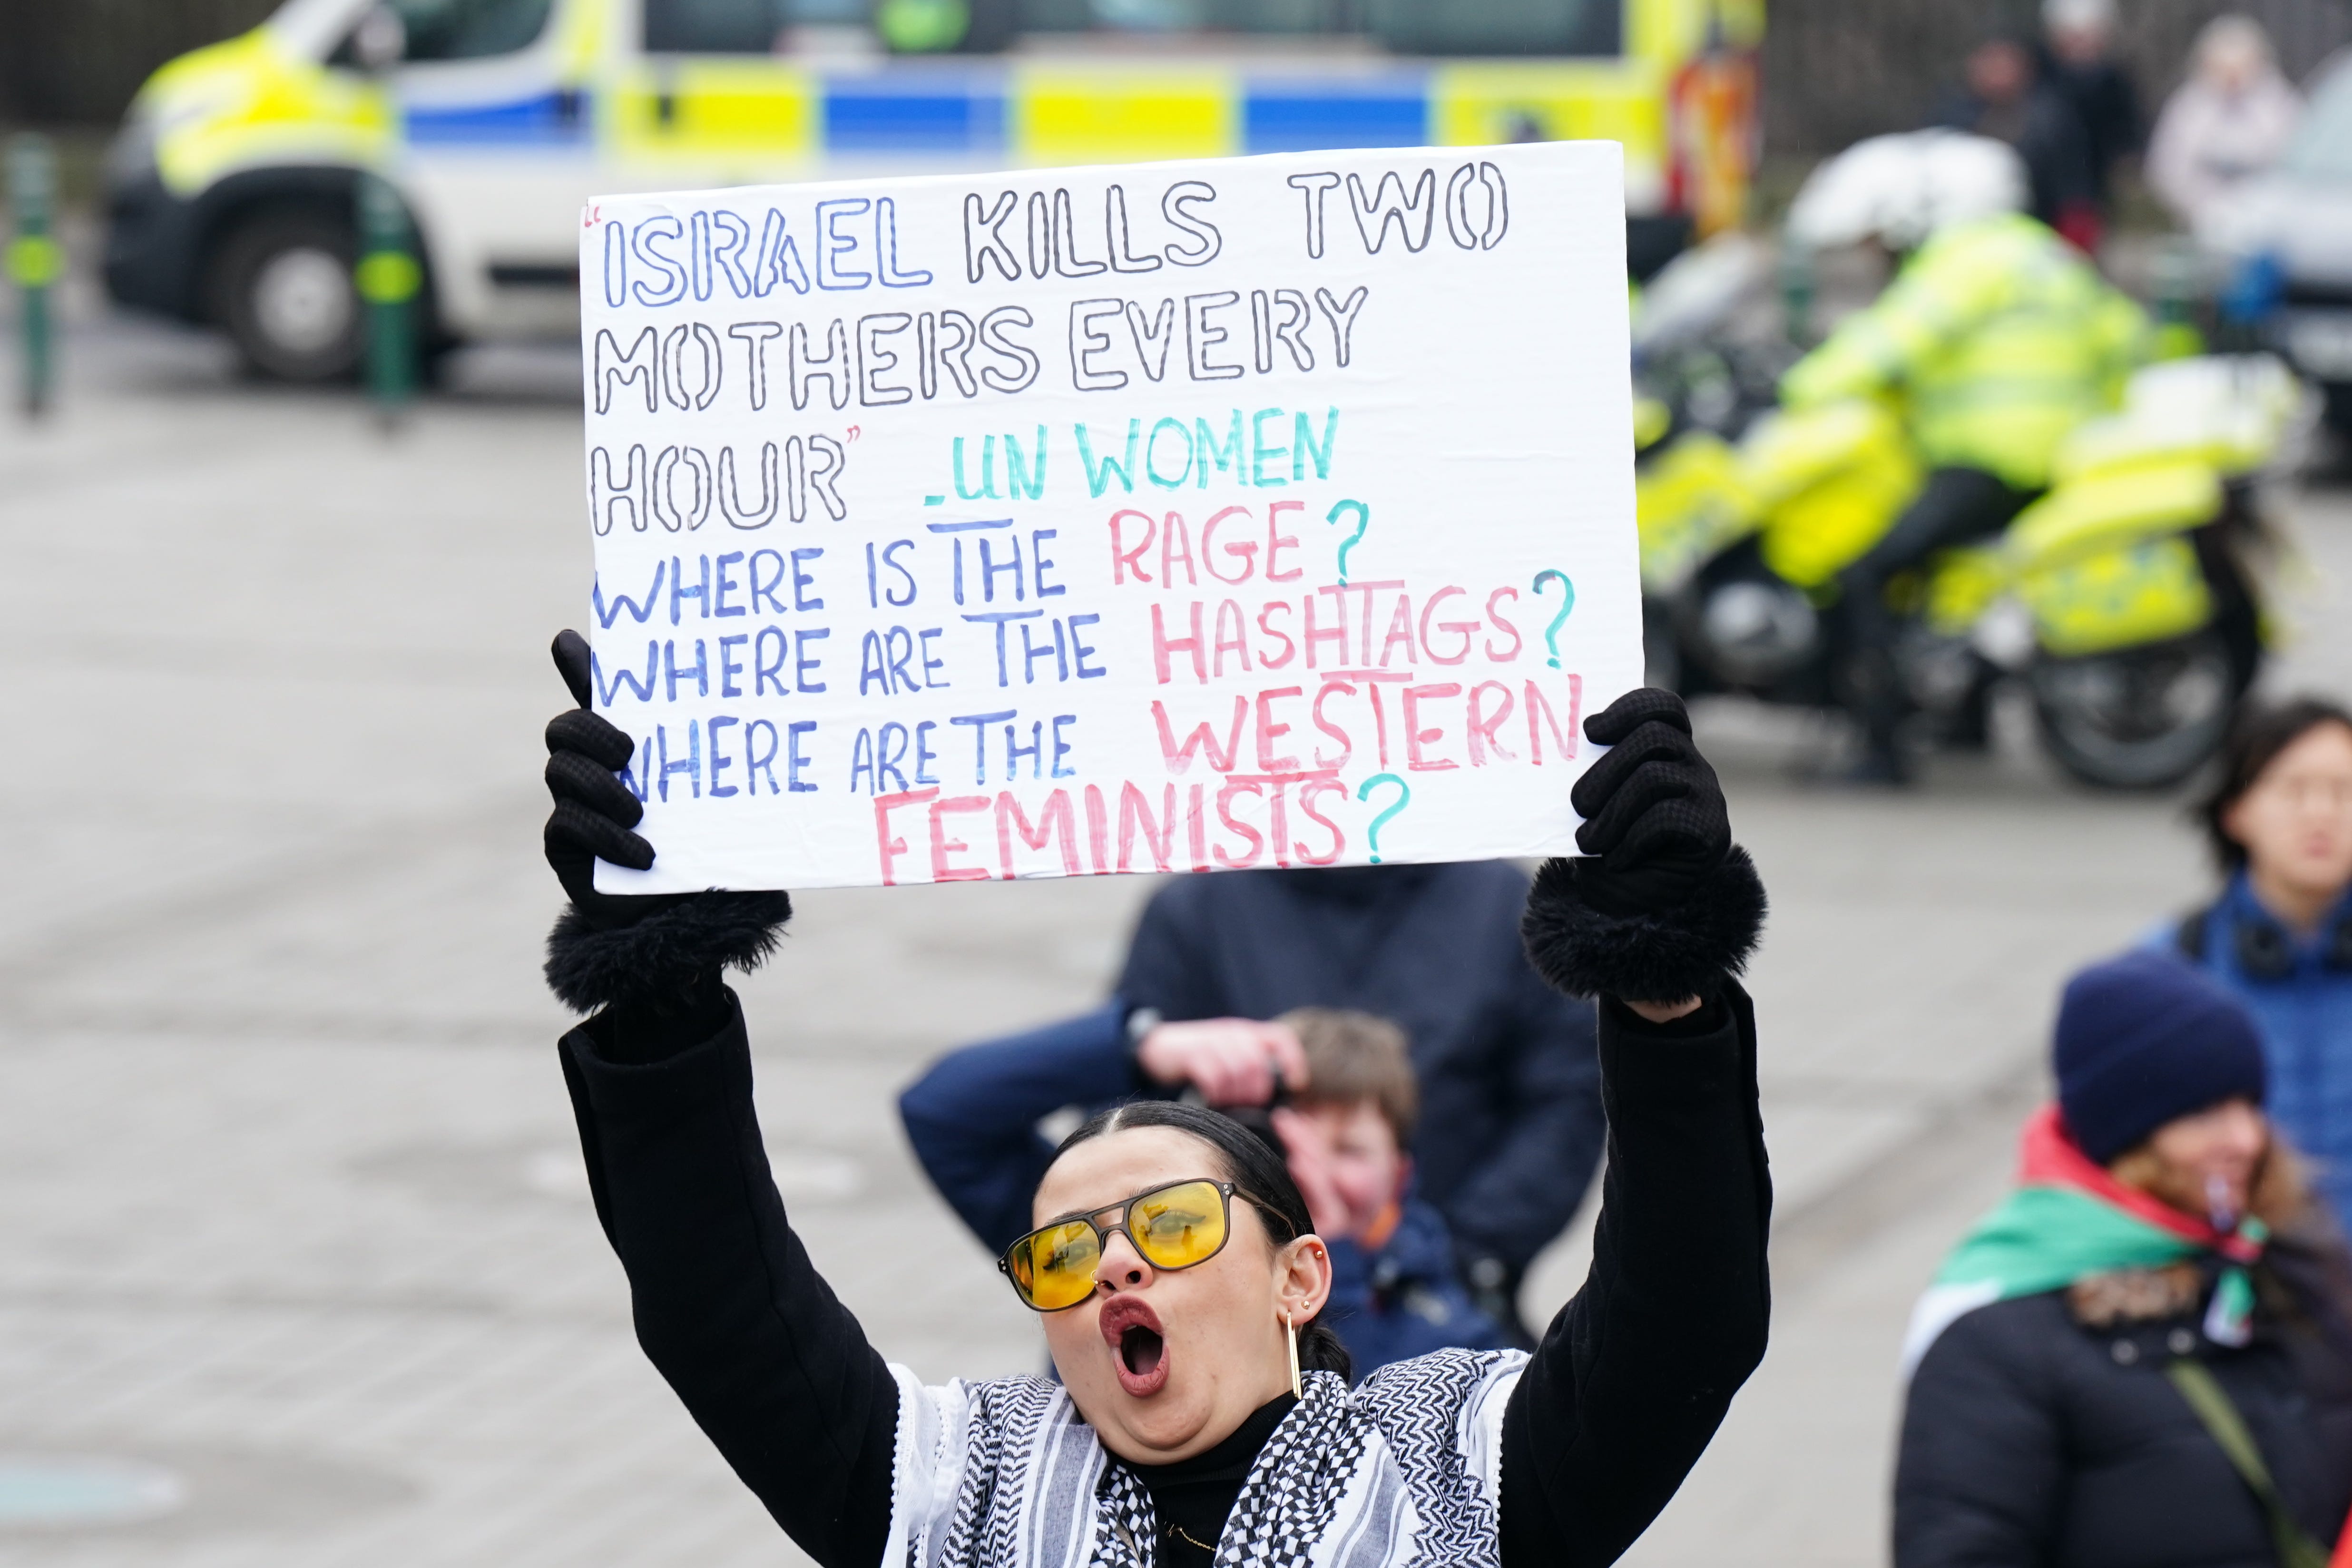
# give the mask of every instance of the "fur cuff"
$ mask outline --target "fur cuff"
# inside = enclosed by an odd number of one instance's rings
[[[550,933],[544,975],[558,999],[583,1015],[604,1006],[633,1003],[653,1004],[691,990],[697,981],[727,967],[749,972],[772,953],[792,907],[784,891],[712,891],[688,897],[624,928],[599,931],[569,907]]]
[[[1724,977],[1741,973],[1760,936],[1767,908],[1765,891],[1748,853],[1737,846],[1681,904],[1665,912],[1617,916],[1602,913],[1584,899],[1575,880],[1572,859],[1556,858],[1544,862],[1529,892],[1521,934],[1531,963],[1553,987],[1575,996],[1606,994],[1624,1001],[1667,1002],[1712,994]]]

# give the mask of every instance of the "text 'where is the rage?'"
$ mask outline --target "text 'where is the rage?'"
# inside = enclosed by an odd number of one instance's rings
[[[656,868],[597,871],[611,890],[824,886],[1491,858],[1570,851],[1581,716],[1641,679],[1619,150],[1609,142],[1326,153],[609,198],[583,213],[582,261],[595,705],[638,741],[624,781],[645,801]]]

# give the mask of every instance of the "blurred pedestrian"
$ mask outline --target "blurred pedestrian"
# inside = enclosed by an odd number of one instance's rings
[[[2205,969],[2245,1005],[2260,1026],[2269,1069],[2273,1117],[2297,1144],[2320,1162],[2317,1181],[2339,1222],[2352,1225],[2352,713],[2332,701],[2305,698],[2247,709],[2224,743],[2217,782],[2196,810],[2225,880],[2221,896],[2151,937],[2151,945],[2171,948]]]
[[[2147,182],[2181,224],[2194,230],[2208,220],[2236,187],[2272,166],[2284,152],[2302,112],[2302,97],[2280,71],[2268,33],[2252,17],[2232,14],[2216,17],[2200,32],[2194,47],[2189,73],[2163,106],[2151,138],[2147,163]]]
[[[1794,410],[1864,397],[1894,400],[1929,472],[1924,487],[1885,533],[1841,574],[1832,626],[1840,643],[1837,693],[1863,728],[1866,753],[1851,774],[1857,783],[1904,784],[1910,774],[1900,735],[1911,701],[1894,656],[1901,623],[1886,595],[1895,575],[1941,550],[1999,532],[2047,486],[2059,443],[2085,419],[2116,405],[2126,372],[2145,350],[2146,317],[2045,225],[2020,212],[2025,185],[2015,153],[1989,139],[1944,131],[1866,140],[1815,171],[1792,204],[1786,229],[1791,244],[1820,249],[1873,241],[1901,259],[1895,279],[1871,306],[1848,317],[1781,380],[1781,403]]]
[[[1411,1194],[1410,1145],[1419,1095],[1404,1038],[1393,1025],[1362,1013],[1302,1008],[1268,1023],[1229,1018],[1173,1025],[1151,1032],[1148,1049],[1131,1046],[1117,1004],[1065,1023],[947,1054],[904,1092],[898,1105],[910,1144],[934,1185],[992,1254],[1001,1254],[1033,1226],[1030,1200],[1055,1152],[1038,1123],[1076,1103],[1091,1115],[1121,1101],[1194,1089],[1209,1105],[1242,1118],[1286,1163],[1329,1251],[1333,1279],[1326,1316],[1352,1356],[1356,1375],[1442,1347],[1502,1348],[1510,1339],[1474,1305],[1460,1280],[1444,1218]]]
[[[2098,175],[2092,136],[2073,101],[2044,69],[2035,51],[2019,37],[2000,34],[1980,43],[1965,59],[1963,86],[1936,122],[1944,127],[2001,142],[2016,151],[2029,174],[2028,211],[2088,255],[2095,252],[2103,233]]]
[[[1518,1329],[1517,1289],[1528,1266],[1573,1217],[1599,1163],[1603,1133],[1591,1007],[1549,990],[1530,968],[1517,926],[1528,887],[1523,873],[1505,862],[1242,871],[1178,879],[1159,889],[1141,914],[1116,992],[1131,1010],[1129,1026],[1149,1050],[1153,1028],[1195,1019],[1273,1018],[1299,1006],[1347,1007],[1392,1020],[1410,1039],[1422,1101],[1414,1156],[1420,1194],[1445,1217],[1475,1300],[1497,1323]]]
[[[2120,163],[2140,152],[2145,131],[2137,91],[2130,77],[2113,53],[2118,17],[2115,0],[2044,0],[2042,10],[2044,64],[2050,81],[2073,107],[2087,140],[2095,200],[2103,217],[2111,215],[2113,181]]]
[[[1350,1388],[1347,1351],[1327,1325],[1330,1253],[1281,1159],[1235,1121],[1199,1106],[1139,1100],[1089,1120],[1063,1139],[1032,1197],[1032,1226],[998,1261],[1008,1286],[1042,1325],[1060,1383],[1018,1374],[929,1384],[884,1360],[794,1233],[767,1163],[743,1011],[722,977],[772,954],[792,910],[781,891],[617,896],[594,888],[595,862],[651,868],[642,805],[615,775],[637,742],[591,709],[587,642],[566,631],[554,651],[576,704],[548,725],[546,856],[571,900],[548,940],[546,975],[560,999],[588,1016],[560,1046],[597,1217],[626,1272],[639,1343],[738,1475],[820,1567],[1202,1568],[1223,1563],[1487,1564],[1499,1568],[1615,1562],[1673,1496],[1764,1352],[1770,1184],[1758,1108],[1754,1009],[1737,980],[1759,935],[1766,897],[1678,697],[1640,689],[1585,721],[1585,737],[1609,749],[1570,789],[1585,858],[1546,861],[1524,907],[1528,954],[1549,984],[1601,999],[1597,1048],[1608,1088],[1610,1155],[1591,1274],[1533,1352],[1445,1350],[1395,1363]],[[952,1264],[881,1211],[837,1243],[861,1272],[905,1293],[933,1289]]]
[[[2049,1568],[2322,1568],[2352,1505],[2352,1253],[2305,1184],[2294,1152],[2263,1115],[2266,1071],[2253,1021],[2225,991],[2171,955],[2142,951],[2084,970],[2067,984],[2054,1035],[2058,1100],[2027,1125],[2017,1190],[1960,1241],[1914,1315],[1894,1503],[1895,1568],[2034,1563]]]

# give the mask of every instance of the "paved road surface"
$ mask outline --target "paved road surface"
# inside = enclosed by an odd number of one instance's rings
[[[797,1560],[635,1352],[620,1279],[587,1207],[551,1046],[563,1020],[534,973],[556,893],[537,855],[539,728],[560,698],[542,649],[587,587],[572,372],[562,359],[485,355],[394,440],[351,402],[236,385],[207,342],[102,322],[78,336],[66,409],[48,429],[0,431],[0,728],[11,869],[0,889],[0,1502],[15,1455],[102,1456],[163,1466],[185,1490],[178,1508],[111,1530],[0,1530],[0,1564],[490,1568],[763,1563]],[[1790,777],[1820,732],[1733,708],[1701,715],[1776,904],[1756,984],[1780,1209],[1775,1346],[1713,1451],[1631,1561],[1643,1564],[1867,1564],[1880,1560],[1894,1355],[1905,1310],[1943,1246],[1999,1190],[2062,973],[2197,895],[2202,872],[2174,800],[2086,796],[2051,777],[2011,722],[1994,760],[1943,766],[1919,795],[1884,801],[1813,793]],[[810,1248],[885,1352],[934,1379],[1039,1365],[1035,1329],[913,1171],[888,1110],[892,1090],[944,1045],[1076,1009],[1102,993],[1145,880],[809,894],[781,962],[747,985],[773,1158]],[[2332,579],[2307,584],[2290,679],[2352,688],[2352,642]],[[2301,497],[2298,515],[2322,568],[2352,565],[2352,505],[2342,492]],[[1575,1286],[1580,1250],[1570,1237],[1529,1284],[1547,1312]]]

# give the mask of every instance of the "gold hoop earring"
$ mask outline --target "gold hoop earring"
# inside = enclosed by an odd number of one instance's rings
[[[1304,1395],[1298,1354],[1297,1329],[1290,1313],[1286,1312],[1285,1319],[1287,1338],[1291,1391],[1296,1398],[1303,1401]]]

